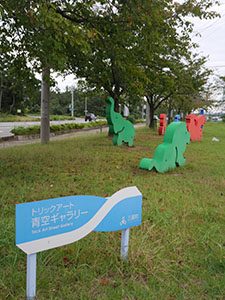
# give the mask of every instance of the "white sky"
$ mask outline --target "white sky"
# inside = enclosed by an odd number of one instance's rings
[[[198,43],[200,47],[199,50],[200,53],[205,56],[208,56],[208,60],[206,65],[213,68],[216,74],[225,75],[225,0],[220,1],[221,5],[214,8],[219,14],[220,12],[221,17],[210,20],[205,20],[193,19],[195,26],[195,35],[198,31],[201,35],[193,37],[193,40]]]
[[[225,76],[225,0],[220,0],[220,6],[215,6],[213,9],[219,13],[220,13],[221,17],[210,20],[200,20],[197,18],[193,18],[191,19],[195,25],[195,30],[194,34],[198,33],[201,34],[197,36],[193,35],[193,40],[199,44],[199,48],[198,51],[203,55],[208,57],[207,66],[213,68],[215,74]],[[74,75],[69,75],[65,77],[65,79],[61,76],[57,78],[58,86],[61,90],[65,90],[66,86],[71,86],[76,85],[76,80]]]

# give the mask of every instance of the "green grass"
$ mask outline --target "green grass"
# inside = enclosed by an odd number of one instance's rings
[[[40,121],[40,118],[34,118],[30,116],[23,115],[19,116],[21,115],[16,115],[0,113],[0,122],[21,122],[36,121]]]
[[[124,187],[136,185],[143,194],[143,221],[141,226],[131,229],[129,256],[129,263],[123,263],[120,259],[120,233],[92,233],[80,241],[73,244],[38,254],[37,295],[39,300],[58,299],[90,299],[109,300],[122,299],[127,300],[146,299],[224,299],[225,291],[225,246],[224,242],[225,222],[225,123],[207,123],[205,127],[203,141],[189,144],[186,151],[187,163],[185,167],[178,168],[165,174],[159,174],[138,169],[140,158],[152,156],[155,148],[162,140],[160,136],[146,128],[138,129],[134,148],[120,147],[113,146],[111,140],[104,134],[51,142],[49,145],[30,145],[4,149],[0,149],[0,290],[0,299],[24,299],[25,291],[26,255],[15,246],[15,204],[24,202],[76,194],[86,194],[107,196]],[[219,137],[220,142],[211,142],[213,136]]]
[[[17,122],[40,121],[41,119],[40,117],[38,118],[30,116],[24,115],[15,115],[3,113],[0,113],[0,122]],[[77,118],[66,115],[50,115],[50,120],[53,121],[70,120],[74,120]]]

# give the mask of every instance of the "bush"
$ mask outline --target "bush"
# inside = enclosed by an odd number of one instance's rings
[[[135,122],[135,124],[140,123],[145,123],[145,120],[143,119],[136,119]]]
[[[50,131],[51,133],[68,131],[70,130],[88,128],[97,127],[107,125],[107,122],[105,121],[95,121],[97,122],[92,122],[83,124],[73,123],[68,123],[56,125],[51,125],[50,127]],[[40,134],[40,127],[39,125],[35,125],[35,126],[26,127],[22,127],[22,126],[14,128],[11,132],[16,135],[25,135]]]
[[[11,130],[12,133],[16,135],[25,135],[40,134],[40,126],[36,125],[28,127],[26,127],[18,126],[20,127],[15,127],[15,128]]]
[[[75,117],[64,115],[50,115],[50,120],[53,121],[70,120],[75,120]]]
[[[135,124],[135,120],[134,116],[130,115],[127,117],[127,120],[134,124]]]
[[[141,119],[137,119],[133,116],[135,115],[129,115],[127,119],[128,120],[132,123],[134,124],[141,123],[145,122],[145,120]]]

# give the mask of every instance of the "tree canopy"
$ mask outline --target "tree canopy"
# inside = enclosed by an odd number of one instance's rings
[[[193,103],[192,98],[198,97],[204,86],[210,73],[204,66],[206,58],[196,56],[192,51],[198,46],[190,40],[193,29],[193,24],[187,20],[185,16],[193,16],[201,18],[211,18],[217,15],[209,10],[216,1],[186,1],[182,4],[166,1],[115,1],[107,1],[112,4],[107,6],[97,15],[98,21],[92,24],[93,34],[97,37],[90,41],[91,52],[84,55],[71,55],[70,60],[71,67],[78,76],[85,78],[91,87],[101,88],[115,99],[117,111],[119,101],[130,101],[137,96],[146,98],[150,108],[150,124],[153,119],[154,111],[163,103],[169,103],[178,101],[177,105],[190,101],[189,105],[183,105],[184,110],[189,110]]]
[[[138,1],[134,0],[70,1],[48,0],[30,1],[22,0],[18,1],[16,7],[13,0],[2,0],[0,6],[1,21],[2,25],[0,33],[3,57],[19,57],[24,64],[34,71],[42,71],[42,110],[43,128],[48,128],[50,71],[72,71],[79,77],[84,78],[91,88],[102,90],[107,94],[114,97],[117,110],[120,102],[132,103],[139,98],[145,97],[150,107],[150,126],[155,110],[162,104],[173,105],[189,111],[193,104],[192,100],[197,98],[205,85],[209,71],[204,68],[205,58],[196,56],[193,52],[197,45],[192,42],[191,35],[193,31],[193,25],[186,17],[211,18],[216,16],[215,12],[211,11],[212,6],[219,1],[209,0],[186,0],[181,3],[170,0],[163,0],[159,1],[149,0]]]

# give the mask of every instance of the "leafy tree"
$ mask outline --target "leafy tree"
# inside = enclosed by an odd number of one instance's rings
[[[81,77],[85,77],[90,86],[102,89],[115,99],[117,111],[119,107],[119,101],[125,102],[128,97],[130,101],[138,96],[145,96],[150,107],[150,127],[153,120],[154,112],[161,104],[181,93],[177,88],[182,85],[181,77],[183,73],[187,73],[186,69],[191,69],[188,71],[189,75],[193,65],[194,64],[200,68],[197,72],[207,74],[200,70],[204,63],[204,59],[200,59],[201,63],[196,64],[196,59],[191,53],[190,49],[197,46],[191,42],[191,34],[193,30],[193,24],[185,19],[187,15],[196,16],[202,18],[211,18],[215,16],[214,12],[208,12],[214,1],[184,1],[183,4],[175,3],[166,0],[162,1],[143,1],[139,2],[130,0],[132,1],[106,1],[107,5],[102,8],[98,14],[99,20],[91,24],[92,28],[92,34],[98,37],[91,40],[91,50],[90,55],[77,56],[76,54],[71,56],[71,63],[75,72]],[[194,89],[193,81],[194,77],[188,76],[190,86]],[[195,94],[201,87],[196,87]],[[68,15],[72,18],[72,12]],[[184,91],[185,87],[179,87]],[[201,82],[205,82],[205,78]]]
[[[50,114],[67,115],[71,115],[71,101],[72,97],[71,92],[73,89],[74,99],[74,112],[75,116],[80,116],[84,117],[85,113],[85,101],[87,102],[87,106],[88,112],[94,113],[97,116],[105,116],[105,94],[100,91],[91,89],[87,86],[85,82],[79,81],[77,87],[73,87],[67,88],[65,92],[60,92],[59,90],[51,92],[50,97],[51,101],[50,102]]]
[[[211,73],[209,69],[203,67],[205,62],[205,58],[196,58],[191,61],[189,65],[185,68],[179,78],[183,83],[178,86],[173,95],[173,104],[174,102],[173,108],[179,113],[183,112],[184,114],[189,113],[194,109],[202,107],[207,107],[210,103],[207,97],[204,96],[209,93],[209,88],[207,85],[208,78]]]
[[[50,96],[50,114],[57,115],[69,115],[69,106],[71,102],[71,95],[70,91],[62,92],[61,93],[58,89],[57,91],[51,91]]]
[[[74,91],[75,113],[76,116],[84,116],[85,114],[85,101],[87,105],[87,111],[93,113],[97,116],[104,116],[105,118],[105,111],[106,107],[105,100],[105,96],[106,96],[104,92],[95,88],[95,89],[90,88],[84,80],[80,80],[75,90]]]
[[[204,96],[207,97],[209,100],[210,98],[210,105],[219,110],[224,111],[225,105],[225,76],[215,76],[213,82],[212,81],[210,86],[209,84],[208,90],[211,92],[209,92]]]
[[[145,82],[145,95],[149,108],[149,127],[153,126],[154,115],[156,110],[163,104],[169,103],[169,111],[173,105],[184,102],[191,107],[191,99],[199,93],[203,88],[210,72],[204,68],[205,58],[199,58],[192,54],[191,50],[198,46],[191,42],[191,34],[193,30],[193,24],[185,20],[186,15],[196,16],[201,18],[212,17],[216,15],[206,10],[212,6],[213,1],[186,1],[182,4],[177,3],[173,4],[169,1],[162,1],[158,3],[151,3],[155,9],[149,10],[151,15],[148,25],[140,27],[140,34],[142,37],[142,41],[138,46],[139,56],[141,59],[141,64],[144,70],[146,79]]]
[[[95,22],[90,24],[92,28],[92,34],[95,38],[90,41],[91,52],[87,55],[71,55],[71,60],[72,69],[76,72],[77,76],[85,78],[91,88],[100,90],[102,89],[107,94],[113,97],[115,101],[115,107],[118,112],[119,108],[119,102],[124,101],[124,97],[129,93],[136,92],[137,88],[141,88],[142,84],[140,79],[142,71],[137,64],[133,44],[137,43],[137,38],[135,35],[135,31],[138,24],[133,21],[135,17],[132,9],[136,5],[134,1],[107,1],[106,5],[96,12],[96,18]]]
[[[20,108],[23,114],[27,109],[32,109],[37,102],[39,95],[39,91],[40,87],[39,82],[29,68],[25,66],[25,64],[21,57],[17,57],[10,60],[5,61],[2,58],[2,63],[0,69],[1,88],[0,101],[0,111],[12,113],[15,113],[18,108]]]
[[[9,0],[6,1],[2,0],[0,6],[0,10],[2,23],[1,32],[1,43],[3,47],[18,57],[24,57],[25,62],[32,65],[33,70],[42,72],[41,107],[41,140],[43,144],[49,141],[49,100],[51,79],[50,74],[50,70],[61,71],[67,69],[68,53],[71,48],[75,51],[87,51],[88,47],[87,38],[87,33],[80,24],[79,13],[83,11],[83,7],[88,8],[93,6],[94,1],[86,1],[85,3],[77,2],[73,2],[73,8],[77,14],[76,22],[72,23],[62,15],[60,13],[62,7],[66,9],[71,6],[72,1],[46,1],[42,0],[36,1],[32,1],[20,0],[15,7],[15,1]]]
[[[9,46],[19,55],[23,55],[36,69],[42,70],[42,142],[47,142],[49,137],[49,120],[48,116],[49,98],[50,69],[62,71],[71,67],[78,76],[85,77],[89,84],[105,91],[115,98],[118,110],[119,99],[134,95],[147,97],[149,104],[152,98],[157,104],[152,106],[151,115],[153,115],[155,106],[159,106],[172,96],[171,91],[175,90],[176,84],[180,83],[179,77],[181,68],[185,69],[191,57],[189,49],[194,46],[191,42],[190,35],[194,26],[184,18],[188,15],[197,16],[201,18],[211,17],[215,15],[208,11],[215,0],[187,0],[180,4],[169,0],[155,1],[144,0],[140,2],[135,0],[125,1],[120,0],[96,1],[91,0],[83,1],[43,1],[30,1],[20,0],[15,9],[13,1],[4,1],[0,6],[3,26],[1,31],[3,44]]]

